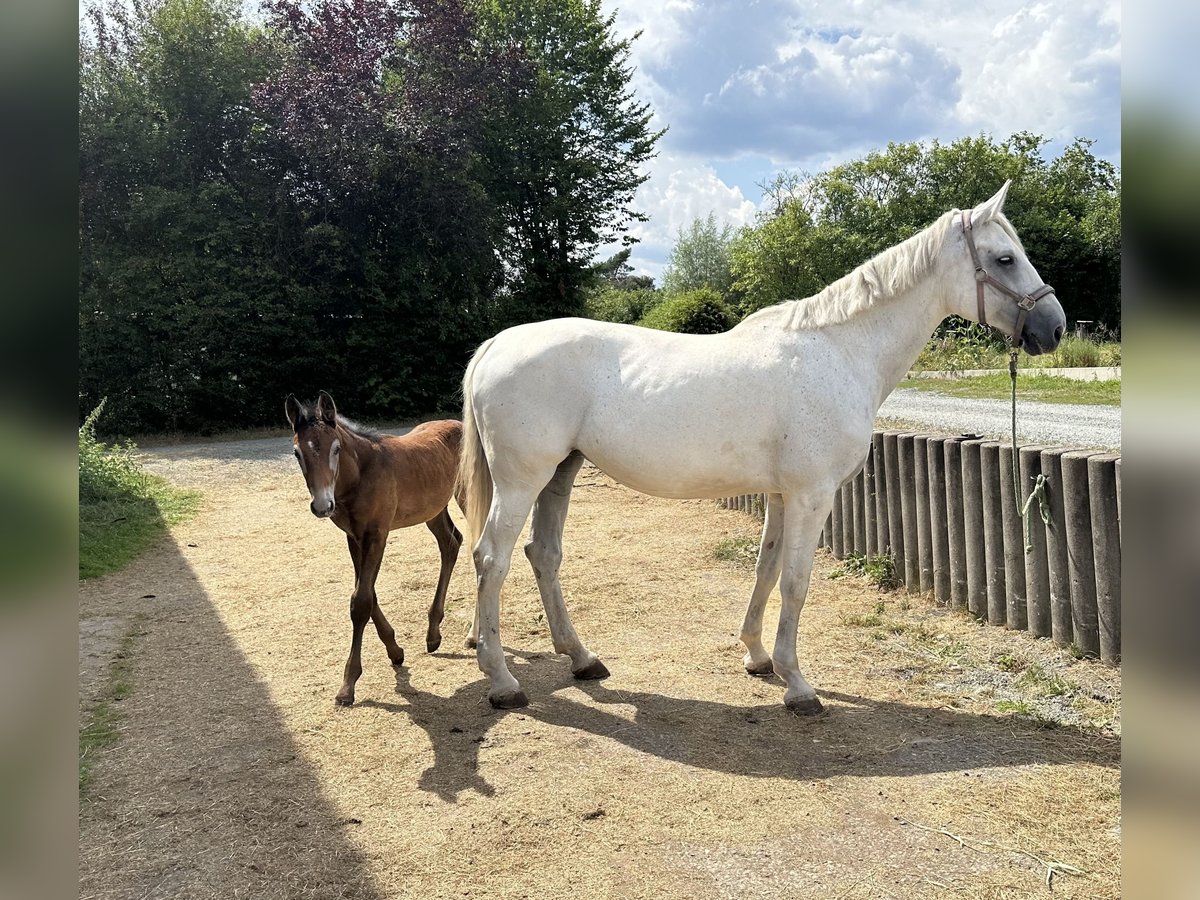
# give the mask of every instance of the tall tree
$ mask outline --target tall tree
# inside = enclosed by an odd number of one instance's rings
[[[714,214],[710,212],[706,219],[695,218],[687,229],[680,227],[675,245],[670,253],[664,275],[664,290],[669,294],[676,294],[708,288],[717,292],[728,301],[733,281],[731,268],[730,249],[736,231],[731,224],[725,223],[718,227]]]
[[[649,105],[636,101],[631,87],[630,42],[613,36],[615,16],[602,14],[600,0],[475,0],[479,39],[484,46],[511,51],[522,63],[513,77],[497,82],[483,146],[491,174],[488,190],[500,205],[505,229],[502,253],[508,272],[508,303],[500,313],[501,323],[579,314],[583,308],[583,290],[590,277],[589,267],[597,247],[619,239],[629,244],[628,224],[646,219],[631,206],[635,190],[648,177],[642,170],[662,132],[651,130]]]
[[[107,424],[117,429],[136,430],[189,427],[204,421],[241,421],[257,412],[261,398],[252,386],[271,364],[262,354],[264,319],[271,320],[272,274],[262,263],[260,202],[267,178],[251,151],[250,85],[265,69],[258,33],[240,20],[233,0],[165,0],[129,5],[117,1],[89,10],[91,28],[81,42],[80,117],[80,387],[81,415],[108,394]]]

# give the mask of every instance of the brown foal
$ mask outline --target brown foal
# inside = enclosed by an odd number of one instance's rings
[[[462,430],[459,421],[445,420],[422,423],[403,436],[382,435],[338,416],[333,399],[323,390],[315,404],[308,407],[289,394],[284,409],[293,429],[293,448],[312,498],[310,509],[318,518],[329,518],[345,533],[355,572],[355,585],[350,604],[352,641],[342,686],[334,699],[341,705],[352,705],[361,670],[361,642],[368,619],[372,621],[393,665],[402,665],[405,655],[379,605],[375,585],[390,530],[426,523],[439,544],[441,568],[436,591],[428,614],[427,649],[431,653],[440,646],[444,603],[449,581],[463,538],[449,516],[448,503],[454,493]]]

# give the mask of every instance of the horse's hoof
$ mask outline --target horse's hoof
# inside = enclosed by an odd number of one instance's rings
[[[464,644],[467,649],[473,650],[477,649],[478,645],[477,641],[474,637],[468,636],[465,641]]]
[[[442,639],[440,635],[433,639],[427,638],[426,642],[427,652],[432,653],[436,651],[440,646]]]
[[[488,699],[490,704],[497,709],[514,709],[524,707],[528,705],[528,698],[522,690],[518,689],[516,691],[506,694],[495,696],[489,694]]]
[[[785,700],[785,706],[795,714],[805,716],[817,716],[822,715],[827,711],[818,698],[814,696],[810,698],[790,700]]]
[[[745,670],[748,675],[755,676],[769,676],[774,674],[772,661],[769,659],[761,663],[753,663],[745,664]]]
[[[573,671],[574,678],[578,680],[599,680],[609,677],[610,672],[600,659],[596,658],[589,664],[579,671]]]
[[[354,701],[354,695],[347,696],[339,694],[335,698],[335,704],[339,706],[348,707],[353,705]]]

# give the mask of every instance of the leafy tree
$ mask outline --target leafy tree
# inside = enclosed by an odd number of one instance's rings
[[[127,431],[187,427],[199,421],[243,421],[256,413],[262,396],[247,387],[272,364],[261,352],[272,327],[280,324],[270,268],[263,265],[259,202],[269,177],[251,153],[250,85],[267,63],[256,31],[238,20],[236,4],[223,0],[166,0],[151,3],[90,8],[92,30],[81,42],[80,113],[80,393],[81,415],[108,395],[110,428]]]
[[[724,332],[733,326],[735,318],[719,294],[710,288],[702,288],[697,290],[671,296],[652,308],[637,324],[650,328],[690,334],[712,334]]]
[[[491,113],[485,125],[483,151],[491,175],[487,189],[500,207],[504,229],[501,251],[508,274],[507,293],[498,324],[581,313],[590,273],[589,266],[597,246],[618,240],[629,243],[628,225],[646,218],[631,207],[634,191],[648,177],[642,170],[662,132],[651,130],[649,105],[637,102],[630,87],[630,41],[613,37],[614,16],[602,13],[600,0],[475,0],[481,45],[511,52],[520,62],[514,77],[498,80],[492,93]]]
[[[734,227],[727,223],[718,228],[714,214],[710,212],[706,219],[695,219],[687,229],[680,228],[676,243],[669,256],[664,277],[664,291],[670,295],[707,287],[728,298],[733,282],[730,258],[730,247],[734,237]]]

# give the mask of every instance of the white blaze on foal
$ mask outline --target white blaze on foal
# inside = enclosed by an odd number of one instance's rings
[[[549,320],[508,329],[479,347],[464,375],[464,440],[460,477],[465,484],[478,580],[477,659],[491,683],[488,699],[499,708],[522,706],[528,701],[505,664],[500,639],[499,598],[519,532],[533,509],[531,536],[525,550],[534,570],[556,650],[569,656],[577,678],[601,678],[609,671],[577,636],[566,610],[558,577],[562,532],[573,481],[584,457],[621,483],[653,496],[706,499],[762,491],[769,496],[753,591],[742,627],[747,672],[777,674],[786,684],[784,703],[798,713],[819,713],[823,706],[797,664],[796,637],[816,545],[835,492],[865,460],[878,408],[913,362],[937,325],[949,315],[986,319],[1034,354],[1057,347],[1066,323],[1059,301],[1042,283],[1002,210],[1007,186],[969,213],[970,235],[958,210],[948,212],[925,230],[869,261],[815,296],[762,309],[722,335],[692,336],[580,319]],[[773,652],[769,657],[760,638],[766,598],[781,578],[782,607]]]

